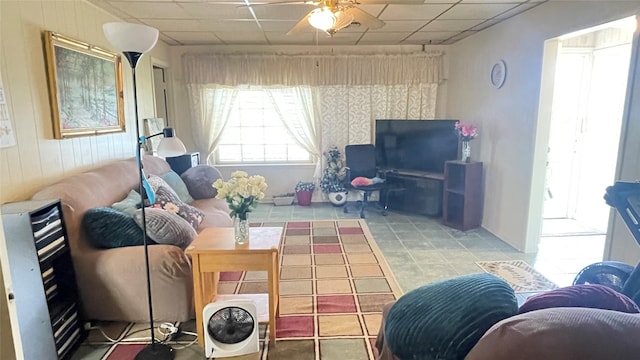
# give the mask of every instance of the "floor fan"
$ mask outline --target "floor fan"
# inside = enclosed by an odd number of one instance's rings
[[[254,301],[242,299],[222,301],[211,303],[205,306],[203,310],[203,322],[205,341],[205,358],[213,357],[217,358],[243,355],[259,351],[259,342],[257,312],[257,308]]]

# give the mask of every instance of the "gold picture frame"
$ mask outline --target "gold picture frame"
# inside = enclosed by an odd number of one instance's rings
[[[44,31],[44,39],[49,91],[52,115],[54,138],[59,139],[119,132],[125,132],[123,88],[121,58],[119,54],[49,31]]]

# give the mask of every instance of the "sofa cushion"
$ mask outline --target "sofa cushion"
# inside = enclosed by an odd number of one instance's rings
[[[159,207],[163,209],[176,214],[187,221],[195,229],[197,229],[205,216],[203,212],[197,208],[185,203],[180,200],[173,190],[165,186],[159,186],[155,193],[156,197],[156,202],[152,207]]]
[[[630,298],[606,286],[597,284],[581,284],[561,288],[534,295],[528,298],[520,307],[519,313],[524,313],[547,308],[560,307],[579,307],[604,309],[632,313],[639,313],[640,309]]]
[[[168,172],[160,176],[176,193],[180,199],[182,201],[186,203],[191,203],[194,199],[190,196],[189,191],[181,177],[173,171]]]
[[[217,189],[213,188],[212,184],[218,179],[223,177],[219,170],[212,166],[201,164],[186,170],[181,176],[192,197],[197,200],[199,199],[214,198],[217,194]]]
[[[144,242],[142,230],[136,223],[132,217],[122,212],[109,207],[99,207],[87,210],[82,220],[82,224],[92,243],[95,247],[104,248],[113,248],[129,246],[143,245]]]
[[[462,359],[488,329],[496,323],[518,313],[517,301],[513,289],[503,280],[491,274],[482,273],[462,276],[447,280],[426,285],[413,290],[400,297],[390,310],[384,325],[384,336],[391,351],[400,359]]]
[[[145,216],[147,233],[150,238],[157,243],[175,245],[184,249],[194,240],[197,235],[196,230],[188,222],[178,215],[159,208],[145,208]],[[136,211],[134,218],[138,226],[142,227],[142,209]]]
[[[616,359],[637,359],[640,352],[640,314],[632,314],[608,310],[585,308],[550,308],[520,314],[501,321],[489,329],[469,353],[465,360],[502,360],[579,359],[601,360]]]
[[[126,198],[120,201],[113,204],[112,207],[113,208],[126,214],[133,217],[141,202],[141,197],[139,193],[135,190],[131,190]]]

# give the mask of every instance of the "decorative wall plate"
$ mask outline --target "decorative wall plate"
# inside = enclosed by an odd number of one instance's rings
[[[496,88],[501,88],[506,80],[506,72],[507,74],[506,64],[504,60],[500,60],[495,63],[492,67],[490,75],[491,84]]]

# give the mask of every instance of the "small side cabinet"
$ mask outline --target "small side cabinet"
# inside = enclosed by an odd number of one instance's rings
[[[460,230],[465,231],[480,226],[482,219],[482,162],[446,161],[445,166],[443,200],[443,224]]]
[[[18,358],[43,360],[52,359],[69,359],[77,347],[86,337],[70,250],[60,200],[50,201],[29,201],[4,204],[0,206],[5,241],[0,243],[0,257],[15,349]]]

